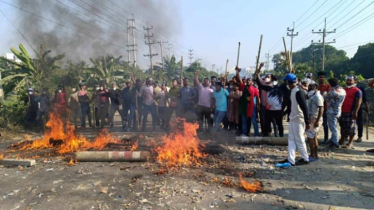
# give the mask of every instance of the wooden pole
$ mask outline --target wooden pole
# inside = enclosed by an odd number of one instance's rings
[[[263,35],[261,35],[260,38],[260,42],[259,46],[258,53],[256,60],[256,71],[257,71],[259,64],[260,57],[262,44]]]
[[[287,50],[285,39],[283,36],[283,42],[285,51],[286,61],[288,68],[289,68],[289,72],[292,72],[292,66],[290,62],[289,52]]]
[[[238,46],[238,50],[237,57],[237,61],[236,66],[239,67],[239,63],[240,53],[240,48],[241,44],[239,41]]]
[[[226,85],[226,82],[228,82],[228,80],[226,81],[227,76],[228,78],[228,66],[229,60],[227,59],[226,63],[225,76],[224,77],[225,81],[224,81]]]

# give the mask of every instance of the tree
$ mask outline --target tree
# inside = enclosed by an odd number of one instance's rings
[[[359,47],[357,51],[350,61],[349,64],[349,70],[361,73],[363,77],[367,78],[371,78],[374,77],[374,43],[370,43]]]
[[[16,91],[29,87],[33,86],[36,88],[44,88],[49,86],[48,80],[50,79],[56,69],[59,69],[58,61],[64,58],[65,54],[61,54],[53,57],[47,56],[52,52],[49,50],[43,52],[43,46],[40,47],[40,53],[36,52],[37,58],[35,59],[31,58],[29,54],[21,43],[19,46],[20,51],[12,47],[11,50],[20,61],[21,59],[21,63],[16,62],[5,58],[0,58],[2,60],[8,63],[9,69],[0,69],[2,71],[3,77],[0,83],[1,84],[9,85],[13,87],[12,89]]]
[[[274,71],[279,74],[284,74],[288,72],[286,68],[287,66],[286,58],[286,54],[283,52],[281,52],[278,54],[273,55],[272,62],[274,63],[275,67],[274,66]]]
[[[325,70],[326,72],[330,70],[334,71],[334,73],[339,74],[343,73],[347,71],[347,64],[349,60],[347,56],[345,51],[341,50],[338,50],[334,47],[330,45],[326,45],[325,54]],[[314,73],[321,71],[322,67],[322,53],[321,46],[315,45],[310,45],[309,47],[305,48],[293,53],[293,63],[295,64],[300,63],[304,63],[308,64],[313,69],[313,50],[314,52],[314,58],[315,66]]]
[[[110,55],[109,55],[94,59],[90,58],[90,60],[94,66],[91,70],[92,71],[94,75],[93,76],[98,79],[101,80],[105,80],[107,83],[116,81],[116,77],[119,76],[119,77],[123,76],[124,70],[121,68],[117,68],[119,67],[122,56],[120,56],[116,58]]]

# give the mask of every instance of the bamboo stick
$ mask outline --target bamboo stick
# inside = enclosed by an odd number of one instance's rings
[[[237,57],[237,61],[236,66],[239,67],[239,63],[240,53],[240,48],[241,44],[239,41],[238,46],[238,50]]]
[[[256,72],[258,69],[259,63],[261,51],[262,43],[263,35],[261,35],[260,38],[260,42],[259,46],[258,53],[256,60]]]

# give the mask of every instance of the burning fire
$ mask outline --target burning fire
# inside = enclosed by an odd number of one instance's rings
[[[199,159],[206,156],[206,155],[201,152],[199,146],[199,140],[197,136],[196,130],[198,129],[198,124],[189,123],[184,120],[186,119],[178,119],[172,128],[172,132],[169,134],[162,137],[163,145],[156,148],[155,150],[157,154],[157,162],[164,164],[168,167],[178,167],[188,165],[199,165]]]
[[[138,147],[138,142],[135,142],[131,147],[131,151],[136,151]]]
[[[59,146],[57,148],[57,153],[62,154],[84,150],[93,149],[100,150],[104,148],[107,144],[111,142],[117,143],[120,141],[115,138],[110,134],[109,134],[108,130],[104,129],[100,132],[97,138],[92,142],[89,141],[84,137],[75,133],[75,127],[70,125],[68,121],[65,126],[59,114],[51,113],[49,116],[49,120],[46,125],[49,129],[45,134],[43,138],[34,140],[31,144],[26,144],[20,149],[23,150],[36,149],[51,148],[55,147],[54,143],[59,142]]]
[[[4,158],[4,156],[1,152],[0,156],[0,160],[3,160]]]
[[[240,184],[242,188],[243,187],[246,191],[253,192],[262,191],[261,183],[257,181],[253,183],[246,182],[246,181],[242,179],[242,175],[243,174],[239,173]]]
[[[223,182],[223,184],[229,186],[229,187],[232,186],[231,182],[226,175],[225,178]]]
[[[71,158],[68,164],[68,166],[72,166],[76,164],[75,163],[77,162],[75,159]]]

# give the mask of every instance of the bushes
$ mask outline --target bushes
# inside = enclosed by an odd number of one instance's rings
[[[23,125],[24,121],[24,117],[27,109],[27,105],[25,105],[23,101],[17,100],[15,101],[11,101],[7,102],[1,101],[0,104],[0,127],[3,129],[9,129],[13,130],[18,127]]]

